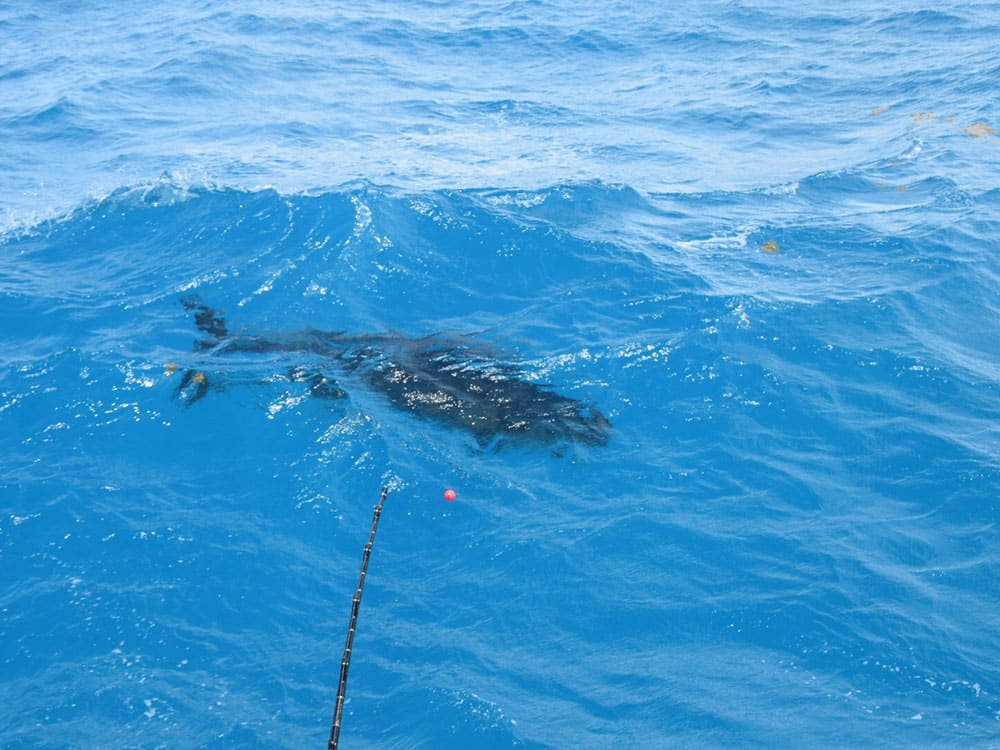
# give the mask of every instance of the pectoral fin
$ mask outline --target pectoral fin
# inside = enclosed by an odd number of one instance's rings
[[[342,389],[333,378],[329,377],[318,371],[310,371],[302,367],[294,367],[289,370],[288,378],[294,382],[300,382],[307,383],[312,396],[325,399],[338,399],[347,397],[347,392]]]

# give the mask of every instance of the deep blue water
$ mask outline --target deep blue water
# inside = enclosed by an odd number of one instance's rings
[[[0,743],[3,748],[305,748],[326,746],[353,590],[379,487],[391,486],[369,570],[351,670],[342,748],[1000,747],[1000,242],[999,3],[709,2],[664,9],[650,3],[483,2],[229,3],[30,3],[0,4]],[[396,409],[381,393],[345,377],[346,399],[320,399],[287,373],[302,363],[293,352],[222,358],[195,347],[199,332],[180,300],[191,293],[224,313],[231,331],[329,330],[408,337],[468,337],[531,381],[600,409],[614,425],[608,445],[479,444],[471,434]],[[184,371],[204,371],[212,387],[190,406],[173,396]]]

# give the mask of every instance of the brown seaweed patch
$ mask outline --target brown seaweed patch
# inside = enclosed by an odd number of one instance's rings
[[[762,245],[763,252],[770,253],[776,253],[780,251],[778,244],[774,240],[769,240]]]
[[[920,123],[928,121],[933,119],[937,117],[937,112],[917,112],[915,113],[911,113],[910,116],[911,120],[915,123]]]
[[[870,115],[873,117],[879,116],[889,110],[889,106],[882,106],[875,108],[870,111]]]
[[[993,127],[982,121],[977,122],[966,126],[961,130],[974,137],[979,138],[985,138],[996,135],[997,131]]]

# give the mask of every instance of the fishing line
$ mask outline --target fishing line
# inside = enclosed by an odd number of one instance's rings
[[[341,667],[340,678],[333,721],[327,750],[337,750],[341,724],[341,720],[354,637],[360,604],[366,577],[366,572],[378,525],[383,505],[389,490],[388,486],[383,486],[379,500],[375,508],[369,538],[364,550],[363,559],[358,584],[353,600],[350,622]]]

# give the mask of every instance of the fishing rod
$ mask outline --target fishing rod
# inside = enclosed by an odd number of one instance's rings
[[[337,750],[349,668],[361,599],[366,578],[366,572],[382,509],[389,490],[388,486],[383,486],[379,500],[374,509],[374,513],[368,541],[364,549],[363,559],[357,588],[353,598],[352,610],[341,667],[340,678],[333,721],[327,750]]]

